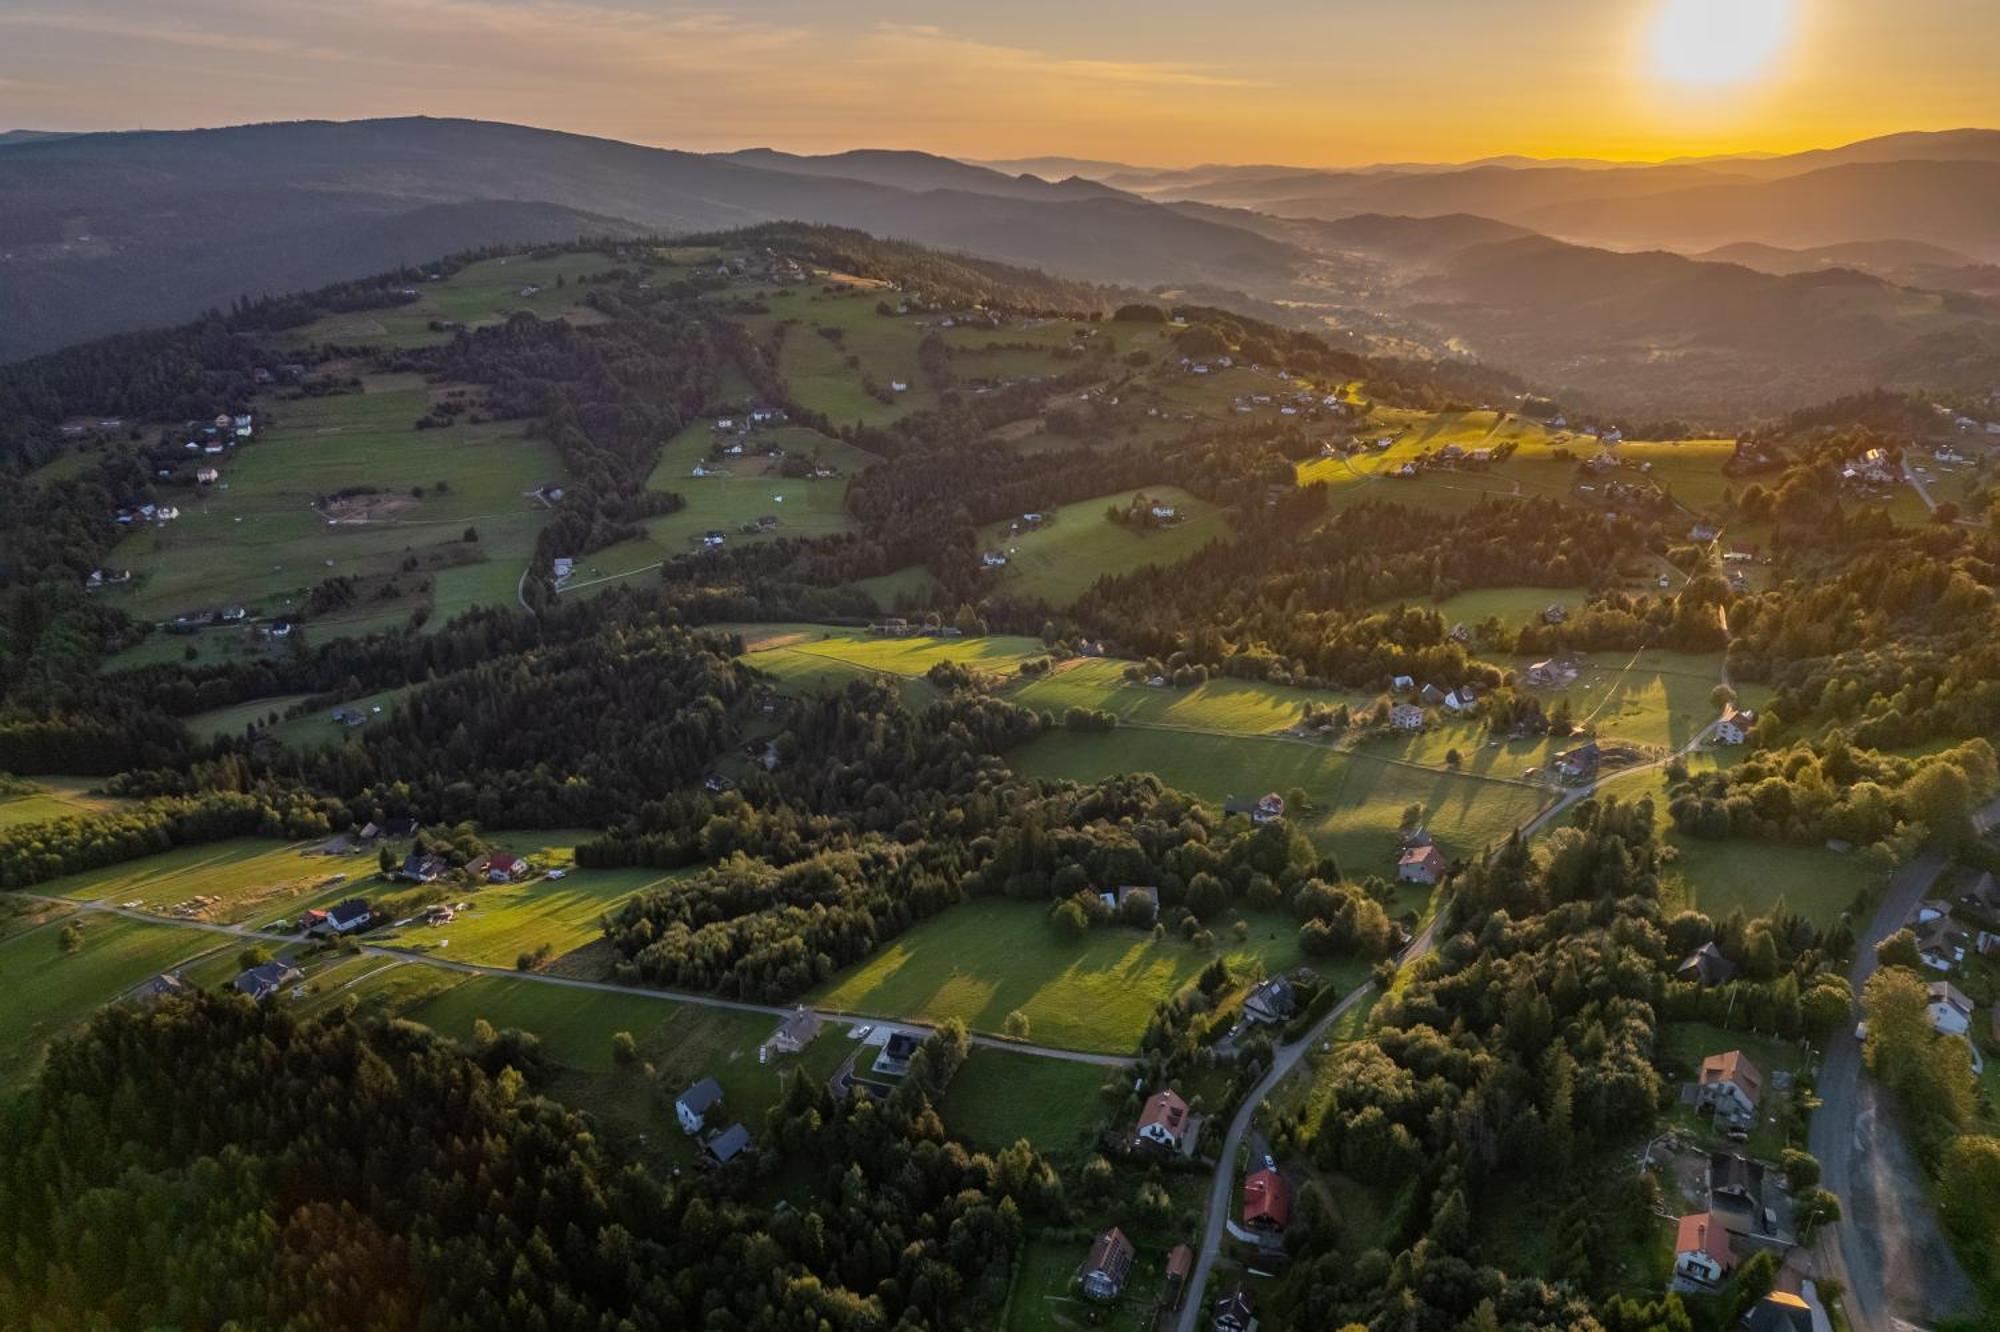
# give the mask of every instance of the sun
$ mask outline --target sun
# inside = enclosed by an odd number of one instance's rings
[[[1661,0],[1651,29],[1651,51],[1656,70],[1670,82],[1691,85],[1727,85],[1747,82],[1765,71],[1790,40],[1793,27],[1793,0]]]

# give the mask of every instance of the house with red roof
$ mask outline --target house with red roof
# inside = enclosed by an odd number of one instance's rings
[[[1729,1234],[1721,1219],[1708,1211],[1680,1217],[1675,1246],[1675,1271],[1677,1275],[1708,1285],[1719,1285],[1735,1267],[1736,1261]]]
[[[1246,1227],[1271,1234],[1281,1234],[1289,1223],[1292,1206],[1292,1196],[1289,1184],[1275,1169],[1265,1168],[1253,1172],[1246,1178],[1243,1189],[1243,1222]]]
[[[1181,1147],[1188,1125],[1188,1108],[1186,1102],[1170,1089],[1164,1089],[1147,1099],[1136,1128],[1135,1141],[1137,1145],[1154,1145],[1177,1151]]]

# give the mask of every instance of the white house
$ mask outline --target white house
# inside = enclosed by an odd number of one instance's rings
[[[1939,981],[1928,985],[1927,1015],[1933,1030],[1945,1035],[1962,1036],[1968,1032],[1975,1009],[1972,1001],[1949,982]]]
[[[1729,1234],[1720,1218],[1710,1212],[1686,1215],[1679,1219],[1675,1249],[1675,1271],[1677,1275],[1707,1285],[1719,1285],[1736,1264]]]
[[[1697,1087],[1699,1105],[1713,1108],[1718,1119],[1743,1124],[1754,1122],[1761,1097],[1762,1076],[1758,1069],[1739,1051],[1730,1051],[1706,1057],[1701,1065]]]
[[[1135,1134],[1136,1141],[1178,1150],[1188,1126],[1188,1108],[1186,1102],[1170,1089],[1164,1089],[1148,1099],[1139,1119]]]
[[[1390,711],[1390,724],[1395,729],[1405,731],[1417,731],[1422,729],[1425,723],[1425,709],[1413,704],[1404,703],[1395,705]]]
[[[719,1105],[723,1098],[719,1083],[712,1077],[705,1077],[679,1096],[675,1104],[677,1118],[684,1131],[691,1135],[700,1134],[705,1124],[707,1115],[712,1108]]]

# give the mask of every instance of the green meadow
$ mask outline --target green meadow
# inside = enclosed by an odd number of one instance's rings
[[[199,918],[220,923],[243,923],[286,915],[309,899],[337,889],[334,876],[343,876],[348,889],[377,871],[372,856],[320,856],[315,842],[288,844],[259,838],[238,838],[184,847],[53,880],[36,888],[38,893],[162,913],[199,895],[216,899]]]
[[[507,604],[549,510],[527,492],[565,479],[562,464],[550,444],[526,438],[524,423],[491,421],[418,431],[413,422],[428,410],[436,392],[404,375],[366,380],[364,393],[259,403],[257,434],[217,462],[224,479],[180,499],[181,518],[159,529],[129,534],[111,558],[135,571],[134,589],[115,594],[129,614],[155,620],[236,603],[267,616],[303,614],[312,587],[338,575],[364,580],[359,601],[312,617],[310,633],[323,637],[400,623],[415,609],[459,611],[481,598]],[[371,488],[331,511],[315,507],[319,498],[350,487]],[[166,640],[167,651],[189,640]]]
[[[85,1021],[92,1010],[123,995],[138,984],[193,957],[223,947],[235,952],[235,941],[163,925],[156,925],[95,913],[60,915],[0,940],[0,1091],[15,1091],[39,1068],[46,1042]],[[75,919],[82,931],[83,945],[75,955],[66,955],[57,944],[64,922]]]
[[[977,1032],[1002,1033],[1008,1013],[1018,1010],[1030,1020],[1029,1041],[1062,1048],[1120,1054],[1132,1051],[1158,1003],[1193,978],[1212,958],[1179,939],[1154,939],[1150,932],[1114,926],[1095,928],[1078,941],[1061,937],[1050,923],[1046,905],[987,900],[964,903],[923,921],[817,991],[810,1001],[816,1007],[933,1023],[956,1016]],[[1299,964],[1296,923],[1281,915],[1224,911],[1213,923],[1220,950],[1244,967],[1260,964],[1273,973]],[[1247,939],[1237,941],[1229,925],[1239,915],[1251,924]]]
[[[1805,846],[1752,839],[1708,840],[1687,836],[1669,828],[1662,837],[1674,857],[1662,875],[1663,894],[1678,906],[1698,910],[1718,921],[1737,909],[1752,917],[1764,915],[1779,904],[1823,927],[1837,922],[1859,895],[1879,887],[1885,876],[1858,852],[1837,853],[1818,845]]]
[[[1469,855],[1496,843],[1539,813],[1549,798],[1542,789],[1521,782],[1471,776],[1341,752],[1324,743],[1252,737],[1237,737],[1133,726],[1109,732],[1044,734],[1010,753],[1009,762],[1026,774],[1088,782],[1117,773],[1154,773],[1168,784],[1214,803],[1301,788],[1310,802],[1304,810],[1288,810],[1289,818],[1351,873],[1392,875],[1403,813],[1411,805],[1421,805],[1425,825],[1448,854]]]
[[[399,349],[448,343],[454,332],[429,328],[432,320],[455,321],[473,327],[501,322],[517,313],[531,313],[545,319],[563,318],[578,324],[600,322],[602,317],[583,303],[591,289],[577,279],[607,270],[617,262],[605,254],[591,252],[540,257],[517,255],[477,262],[438,282],[415,281],[417,300],[389,307],[330,315],[291,332],[285,339],[290,346],[365,344]],[[538,293],[521,294],[531,285],[542,288]]]
[[[62,818],[98,815],[118,808],[127,802],[117,798],[90,794],[88,778],[37,777],[31,784],[34,789],[10,796],[0,797],[0,830]]]
[[[1048,510],[1048,523],[1036,530],[1010,533],[1006,521],[987,526],[977,536],[981,551],[1005,553],[1008,564],[994,573],[996,586],[1009,594],[1067,606],[1103,576],[1131,572],[1145,566],[1175,564],[1210,542],[1229,537],[1228,522],[1220,510],[1176,487],[1160,486],[1106,495]],[[1105,513],[1112,505],[1122,509],[1138,494],[1178,510],[1182,521],[1157,529],[1131,528],[1110,522]]]

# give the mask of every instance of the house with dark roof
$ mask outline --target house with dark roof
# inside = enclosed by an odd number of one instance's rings
[[[403,879],[420,883],[433,882],[445,872],[448,866],[442,858],[434,854],[412,851],[405,859],[400,870],[400,875]]]
[[[1136,1254],[1132,1244],[1118,1227],[1114,1226],[1097,1236],[1078,1274],[1081,1291],[1088,1298],[1103,1301],[1115,1300],[1123,1291],[1134,1265]]]
[[[713,1135],[702,1145],[703,1159],[714,1165],[725,1165],[750,1149],[751,1139],[748,1130],[740,1123],[735,1123]]]
[[[1177,1150],[1181,1147],[1188,1124],[1188,1107],[1185,1101],[1170,1089],[1163,1089],[1147,1099],[1135,1131],[1135,1143]]]
[[[142,983],[129,993],[129,998],[142,1004],[151,1004],[167,998],[187,994],[191,989],[176,972],[167,972]]]
[[[1253,1332],[1257,1325],[1254,1310],[1254,1299],[1249,1289],[1239,1286],[1217,1298],[1211,1307],[1210,1326],[1213,1332]]]
[[[1939,915],[1933,918],[1913,925],[1917,949],[1924,965],[1935,970],[1949,972],[1964,961],[1970,939],[1968,933],[1953,922],[1949,916]]]
[[[1927,1016],[1933,1029],[1941,1034],[1959,1036],[1965,1035],[1970,1029],[1975,1008],[1973,1001],[1948,981],[1939,981],[1927,985]]]
[[[1719,1285],[1736,1265],[1736,1258],[1727,1229],[1710,1212],[1688,1214],[1679,1219],[1675,1245],[1675,1274],[1705,1286]]]
[[[334,933],[343,935],[356,932],[366,927],[372,921],[372,910],[363,899],[348,899],[325,911],[324,926]]]
[[[1816,1324],[1811,1305],[1799,1294],[1773,1290],[1746,1311],[1740,1325],[1749,1332],[1815,1332]]]
[[[1725,983],[1733,977],[1736,965],[1725,957],[1712,941],[1705,943],[1680,963],[1675,972],[1677,980],[1709,987]]]
[[[675,1101],[676,1116],[684,1131],[692,1135],[700,1133],[710,1111],[722,1103],[723,1095],[720,1085],[713,1077],[704,1077],[681,1094]]]
[[[1244,1016],[1255,1023],[1272,1024],[1287,1021],[1297,1013],[1299,1007],[1296,994],[1288,981],[1281,977],[1273,977],[1258,985],[1244,1001]]]
[[[1243,1188],[1243,1222],[1246,1227],[1269,1234],[1281,1234],[1289,1223],[1292,1206],[1292,1193],[1288,1181],[1274,1169],[1264,1168],[1251,1173],[1246,1179]]]
[[[921,1046],[921,1036],[915,1032],[899,1029],[888,1034],[882,1051],[874,1061],[872,1067],[875,1072],[888,1076],[901,1077],[907,1073],[909,1063]]]
[[[255,1000],[262,1001],[277,993],[286,986],[295,984],[303,978],[303,974],[297,967],[283,961],[272,961],[248,969],[239,974],[232,983],[233,988]]]

